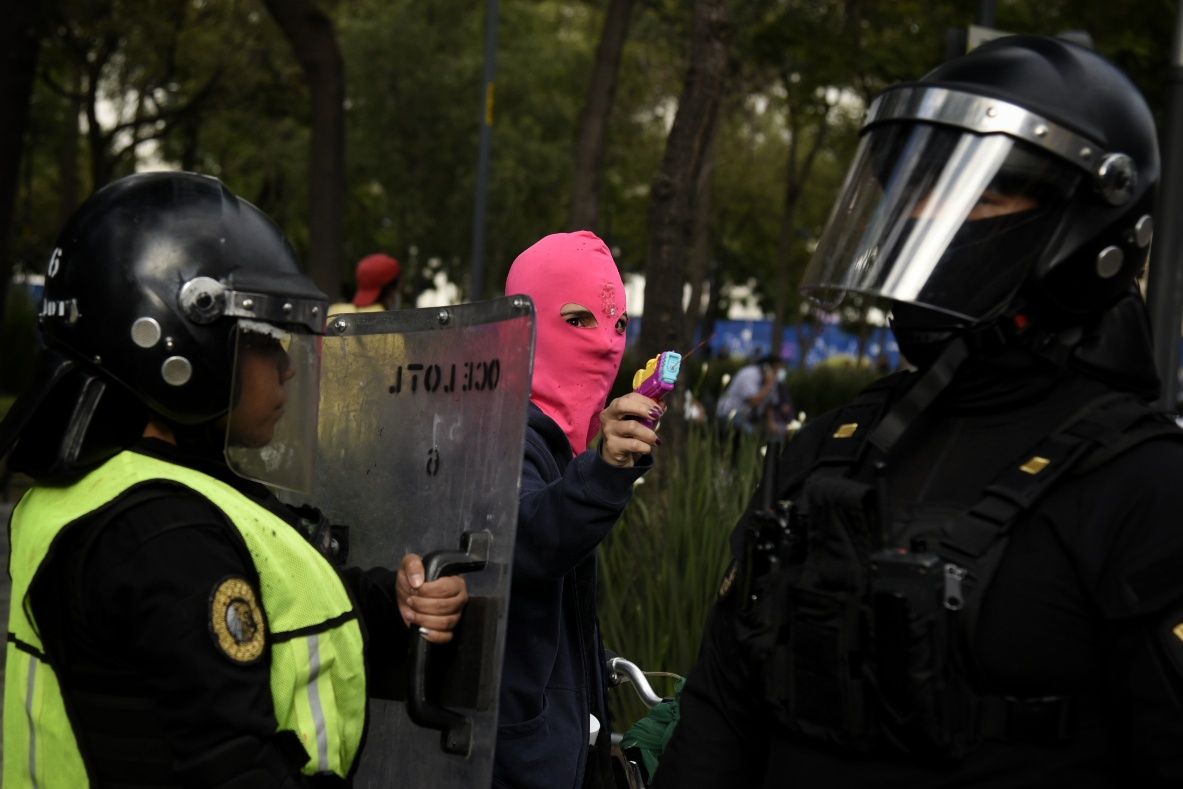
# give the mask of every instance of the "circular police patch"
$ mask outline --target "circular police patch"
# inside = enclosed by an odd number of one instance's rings
[[[232,661],[245,664],[255,661],[263,654],[265,642],[265,622],[253,588],[246,580],[240,577],[230,577],[217,584],[210,596],[210,629],[216,644]]]

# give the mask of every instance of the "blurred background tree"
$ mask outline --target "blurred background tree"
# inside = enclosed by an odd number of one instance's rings
[[[381,248],[404,262],[404,304],[442,280],[456,284],[461,301],[495,295],[515,254],[546,233],[589,226],[607,240],[625,275],[647,274],[639,358],[707,336],[743,294],[773,323],[772,337],[793,324],[805,340],[821,329],[795,291],[857,141],[857,126],[870,99],[887,84],[923,74],[949,54],[950,30],[965,30],[978,5],[950,0],[762,0],[502,0],[482,294],[468,283],[486,19],[483,7],[468,0],[299,0],[48,0],[13,5],[0,36],[5,66],[0,85],[0,327],[14,339],[29,311],[6,316],[13,276],[42,274],[64,218],[94,189],[135,169],[180,168],[213,174],[279,221],[315,279],[335,299],[350,295],[355,261]],[[1119,4],[1097,0],[997,0],[996,28],[1016,32],[1087,31],[1099,50],[1130,72],[1160,115],[1172,21],[1180,0]],[[22,388],[34,349],[25,342],[0,343],[0,393]],[[836,318],[865,339],[876,316],[863,312]]]
[[[279,220],[316,277],[336,298],[351,289],[353,262],[374,248],[389,249],[408,265],[408,291],[423,290],[439,272],[458,284],[463,298],[493,295],[514,255],[544,233],[588,225],[608,239],[626,272],[642,272],[666,224],[653,221],[654,184],[677,179],[676,250],[650,290],[651,321],[668,312],[669,337],[686,336],[726,311],[731,286],[752,283],[763,310],[784,326],[802,317],[794,286],[823,225],[868,99],[891,81],[919,76],[945,57],[946,31],[972,22],[973,5],[951,0],[772,0],[754,4],[704,0],[503,0],[489,203],[486,294],[466,290],[484,25],[483,8],[462,0],[303,0],[297,5],[248,0],[49,0],[19,6],[5,29],[4,156],[0,168],[0,218],[0,288],[6,288],[12,271],[40,272],[64,217],[95,187],[138,168],[179,167],[215,174]],[[1096,0],[1000,0],[996,26],[1019,32],[1089,31],[1098,49],[1127,69],[1155,103],[1160,95],[1176,0],[1117,5]],[[704,86],[705,50],[692,51],[695,15],[712,10],[729,39],[719,54],[718,105],[681,102],[694,154],[661,163],[679,147],[679,99]],[[334,45],[340,59],[342,94],[334,87]],[[320,30],[320,38],[298,37],[299,31]]]

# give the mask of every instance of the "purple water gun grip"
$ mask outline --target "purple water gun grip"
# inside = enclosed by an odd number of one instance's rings
[[[673,385],[668,385],[658,379],[659,375],[653,375],[643,383],[635,391],[660,403],[664,395],[673,389]],[[646,418],[640,418],[639,421],[650,429],[655,429],[658,420]]]
[[[633,390],[655,401],[661,402],[665,395],[674,389],[675,381],[665,380],[670,377],[676,378],[681,358],[677,353],[671,357],[668,351],[659,355],[655,364],[653,373],[646,378]],[[640,418],[640,422],[650,429],[655,429],[658,419]],[[672,375],[666,375],[666,365],[672,362],[676,366],[669,371]]]

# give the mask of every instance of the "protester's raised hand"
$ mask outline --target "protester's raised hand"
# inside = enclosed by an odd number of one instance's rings
[[[653,400],[634,391],[613,400],[601,411],[602,437],[599,454],[607,463],[620,467],[632,467],[641,456],[651,453],[653,447],[661,443],[655,431],[648,428],[638,420],[644,418],[657,421],[664,412],[663,406]]]

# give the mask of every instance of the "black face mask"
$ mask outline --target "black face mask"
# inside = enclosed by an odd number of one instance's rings
[[[1002,314],[1035,264],[1052,229],[1043,221],[1049,213],[1046,209],[1038,208],[994,217],[965,222],[945,251],[917,300],[927,304],[963,303],[967,312],[987,316],[982,323]],[[896,301],[893,305],[891,326],[903,355],[918,368],[927,366],[954,335],[972,325],[972,321],[930,308]],[[910,219],[905,227],[907,233],[924,220]]]
[[[1028,276],[1041,254],[1054,227],[1046,220],[1050,212],[1046,209],[1038,208],[1004,215],[965,222],[954,237],[919,294],[918,302],[935,305],[958,305],[961,312],[985,317],[999,315]],[[910,224],[924,220],[909,220]]]
[[[968,325],[954,317],[938,311],[904,302],[892,302],[890,326],[895,337],[901,354],[913,365],[921,369],[929,367],[949,341]]]

